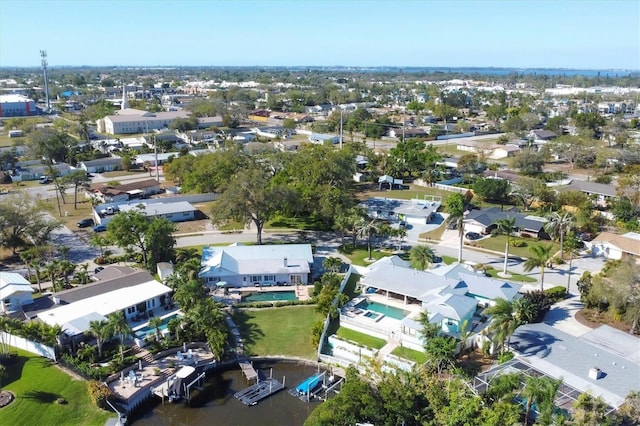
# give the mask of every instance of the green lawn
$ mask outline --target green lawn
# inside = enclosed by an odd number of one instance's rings
[[[385,190],[381,191],[373,190],[364,191],[358,194],[358,198],[365,199],[371,197],[383,197],[407,200],[417,198],[423,199],[425,195],[436,195],[442,197],[443,204],[448,196],[453,193],[441,190],[431,187],[425,187],[414,185],[409,185],[410,189],[406,190]]]
[[[526,247],[510,247],[509,252],[510,256],[518,256],[526,259],[530,254],[529,247],[533,245],[540,244],[548,245],[552,243],[554,247],[553,252],[558,252],[560,248],[559,243],[547,241],[541,241],[531,238],[521,239],[526,242]],[[472,246],[480,247],[502,253],[504,253],[506,239],[506,235],[497,235],[474,242]]]
[[[16,399],[8,406],[0,410],[0,423],[7,425],[96,425],[103,426],[108,418],[115,417],[113,413],[101,410],[94,406],[89,399],[87,391],[87,382],[80,380],[74,380],[56,367],[47,359],[17,349],[18,357],[15,362],[7,366],[6,376],[2,381],[3,389],[12,391],[16,395]],[[55,401],[59,398],[65,398],[67,404],[59,404]]]
[[[363,345],[367,347],[376,349],[380,349],[385,346],[387,342],[385,340],[358,332],[344,327],[340,327],[336,334],[341,338]]]
[[[24,137],[18,137],[10,138],[7,133],[6,135],[0,135],[0,147],[10,147],[16,145],[25,145],[28,138]]]
[[[451,263],[457,262],[458,259],[455,257],[443,255],[443,256],[440,257],[442,258],[444,263],[448,265],[453,264]]]
[[[516,273],[510,271],[506,271],[512,276],[506,280],[510,281],[523,282],[528,283],[537,282],[536,279],[529,276]],[[497,275],[503,270],[502,269],[498,270],[493,268],[491,268],[484,271],[491,277],[499,279],[506,279]]]
[[[315,323],[323,319],[321,315],[315,311],[315,306],[308,305],[304,306],[298,306],[236,311],[233,315],[234,320],[238,326],[245,344],[245,349],[248,355],[255,356],[281,355],[299,357],[310,359],[316,359],[317,346],[312,345],[311,331]]]
[[[399,346],[392,351],[392,354],[401,358],[410,360],[419,364],[424,364],[426,361],[426,357],[425,353],[404,347]]]
[[[446,227],[443,223],[442,225],[435,229],[431,231],[425,232],[420,234],[419,237],[422,241],[422,239],[429,241],[440,241],[444,232],[446,228]]]
[[[364,260],[369,258],[368,250],[366,246],[359,246],[354,249],[348,244],[339,247],[339,251],[344,255],[350,259],[352,263],[356,265],[365,266],[370,264],[374,261],[370,261]],[[378,260],[384,257],[391,256],[395,253],[388,251],[384,251],[376,250],[373,246],[371,254],[373,259]],[[403,253],[399,256],[405,260],[408,260],[408,253]]]

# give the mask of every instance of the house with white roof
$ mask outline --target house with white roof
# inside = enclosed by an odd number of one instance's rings
[[[419,321],[420,315],[427,310],[431,324],[438,324],[442,332],[458,337],[463,330],[476,332],[485,325],[480,322],[480,312],[484,307],[494,304],[496,298],[502,298],[510,301],[520,297],[520,285],[480,275],[464,265],[458,264],[447,265],[422,271],[411,268],[410,264],[396,256],[390,256],[379,260],[367,267],[352,266],[349,272],[360,276],[359,283],[364,295],[349,302],[341,311],[340,320],[341,325],[377,337],[400,342],[404,346],[417,350],[423,350],[421,334],[422,326]]]
[[[20,310],[22,306],[32,303],[32,294],[34,291],[30,283],[21,275],[17,273],[7,272],[0,272],[0,313],[7,314]]]
[[[307,244],[287,244],[246,246],[238,244],[222,247],[212,246],[203,248],[202,255],[200,277],[208,284],[223,282],[232,287],[264,286],[275,285],[305,285],[310,282],[314,260],[311,245]]]
[[[608,259],[618,260],[630,257],[640,258],[640,233],[630,232],[620,235],[607,232],[602,232],[591,241],[585,241],[585,246],[592,251],[592,254],[596,256],[602,256]]]
[[[39,310],[36,305],[33,310],[37,312],[36,317],[46,323],[53,326],[57,325],[61,326],[65,334],[70,337],[84,333],[89,327],[92,320],[105,320],[109,314],[119,311],[123,312],[127,320],[132,321],[140,315],[151,316],[155,313],[159,314],[161,309],[169,304],[171,289],[155,280],[148,271],[134,271],[110,280],[94,283],[57,293],[51,297],[51,302],[47,309]]]

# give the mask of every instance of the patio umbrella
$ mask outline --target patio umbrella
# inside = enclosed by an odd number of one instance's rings
[[[226,287],[228,283],[225,281],[221,281],[215,284],[217,285],[215,286],[220,287]]]

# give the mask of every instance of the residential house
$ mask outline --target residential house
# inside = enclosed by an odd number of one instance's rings
[[[148,271],[134,270],[130,273],[110,280],[101,281],[57,293],[53,296],[36,299],[29,311],[42,321],[52,326],[57,325],[61,326],[64,333],[69,337],[80,335],[89,329],[91,321],[105,320],[108,315],[115,312],[122,311],[127,320],[134,321],[141,315],[152,316],[161,312],[170,302],[171,289],[155,280]]]
[[[592,251],[592,254],[596,256],[603,256],[608,259],[618,260],[629,257],[640,258],[640,233],[630,232],[620,235],[607,232],[602,232],[591,241],[585,241],[585,246]]]
[[[516,354],[515,364],[523,361],[529,365],[523,366],[529,371],[533,370],[555,379],[562,379],[565,390],[560,397],[561,401],[569,399],[569,408],[582,392],[601,398],[613,409],[619,407],[630,393],[638,390],[640,382],[640,338],[606,325],[602,325],[577,337],[568,334],[550,325],[542,323],[521,325],[511,336],[509,346]],[[508,368],[508,372],[513,372],[514,368]]]
[[[456,264],[434,268],[423,271],[412,269],[409,263],[396,256],[382,258],[367,267],[351,266],[348,273],[359,277],[359,285],[362,290],[362,295],[351,301],[341,310],[340,324],[345,327],[387,340],[399,341],[402,346],[423,351],[423,341],[421,335],[422,325],[419,320],[422,313],[427,311],[430,323],[437,324],[442,332],[458,337],[463,330],[476,332],[487,324],[481,322],[480,310],[494,303],[496,298],[503,298],[510,301],[519,297],[520,285],[480,275],[465,265]]]
[[[308,135],[308,139],[311,143],[316,144],[323,144],[327,143],[336,144],[340,142],[340,137],[331,135],[315,133],[312,133]]]
[[[202,253],[201,270],[199,276],[210,285],[223,281],[232,287],[264,286],[273,285],[305,285],[310,282],[314,262],[311,245],[307,244],[288,244],[247,246],[236,244],[224,247],[205,247]]]
[[[17,162],[12,172],[11,178],[12,182],[29,181],[38,180],[42,175],[51,175],[50,168],[54,170],[56,175],[60,177],[65,176],[76,170],[66,163],[58,163],[50,165],[43,165],[40,160],[31,160],[33,161]]]
[[[570,190],[583,192],[587,195],[594,197],[594,203],[601,206],[606,207],[610,200],[618,197],[618,195],[615,186],[611,185],[588,181],[573,180],[567,185],[562,187],[558,187],[557,191],[568,191]]]
[[[383,186],[388,185],[388,189],[401,189],[403,185],[403,179],[396,179],[389,175],[383,175],[378,178],[379,191],[383,189]]]
[[[442,203],[441,197],[437,196],[425,196],[425,199],[419,199],[405,200],[377,197],[369,198],[358,205],[365,208],[369,217],[387,221],[393,223],[397,222],[407,224],[427,224],[432,222],[435,218],[436,214]]]
[[[34,291],[30,282],[26,280],[23,276],[17,273],[9,272],[0,272],[0,313],[5,314],[10,314],[18,311],[22,309],[22,306],[32,303],[32,294]]]
[[[470,232],[476,232],[482,234],[490,234],[496,227],[496,221],[510,217],[515,218],[515,227],[519,230],[537,238],[547,238],[547,234],[544,230],[544,226],[547,220],[541,217],[535,216],[529,216],[513,211],[504,211],[497,207],[487,208],[489,209],[471,210],[465,217],[465,231]]]
[[[113,156],[113,157],[101,158],[99,159],[83,161],[79,163],[79,167],[86,171],[88,173],[100,173],[119,170],[122,169],[122,158]]]
[[[101,183],[95,184],[91,184],[87,193],[88,196],[96,199],[103,203],[111,203],[127,201],[133,199],[147,198],[149,196],[161,193],[160,183],[154,179],[145,179],[145,180],[133,182],[116,186],[111,186]]]

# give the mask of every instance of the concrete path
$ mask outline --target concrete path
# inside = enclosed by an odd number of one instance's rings
[[[544,323],[573,336],[580,336],[593,329],[582,324],[576,320],[575,315],[584,306],[577,295],[559,302],[553,306],[544,318]]]
[[[381,361],[397,347],[398,347],[398,344],[393,342],[389,342],[382,348],[381,348],[376,357],[376,359]]]

